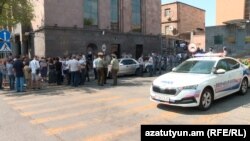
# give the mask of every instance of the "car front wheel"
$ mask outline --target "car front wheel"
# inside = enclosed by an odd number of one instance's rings
[[[202,93],[200,100],[199,109],[204,111],[209,109],[211,107],[213,100],[213,95],[211,89],[206,88]]]
[[[239,91],[241,95],[245,95],[248,91],[248,82],[246,78],[245,77],[242,81],[240,89],[240,91]]]

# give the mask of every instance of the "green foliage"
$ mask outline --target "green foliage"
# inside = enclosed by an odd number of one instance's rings
[[[250,59],[239,59],[241,63],[242,63],[247,66],[248,66],[249,69],[250,67]]]
[[[133,27],[132,32],[141,32],[141,28],[134,28]]]
[[[93,19],[89,18],[85,18],[84,21],[84,25],[89,26],[93,25],[94,22]]]
[[[21,23],[24,25],[29,25],[34,16],[33,13],[33,6],[30,0],[0,0],[0,26],[3,27],[10,27],[20,22]]]

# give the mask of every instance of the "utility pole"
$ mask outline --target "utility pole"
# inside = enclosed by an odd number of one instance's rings
[[[161,63],[162,59],[162,34],[160,34],[160,57],[159,64],[160,68],[159,66],[160,71],[159,69],[159,74],[161,75],[162,66],[161,65],[162,61]]]

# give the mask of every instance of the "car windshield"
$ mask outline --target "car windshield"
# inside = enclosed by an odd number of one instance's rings
[[[182,73],[187,73],[204,74],[210,74],[214,66],[215,62],[216,61],[200,60],[193,60],[191,61],[186,61],[181,64],[174,69],[173,72]]]

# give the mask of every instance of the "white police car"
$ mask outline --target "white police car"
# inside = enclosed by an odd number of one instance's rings
[[[214,100],[218,99],[231,94],[238,92],[242,94],[246,94],[248,90],[249,83],[250,73],[249,69],[244,65],[235,59],[228,57],[200,57],[196,58],[192,58],[185,61],[181,64],[175,68],[174,68],[172,72],[163,75],[154,80],[150,90],[151,95],[150,99],[156,102],[164,104],[185,107],[198,107],[202,110],[206,110],[210,108]]]

